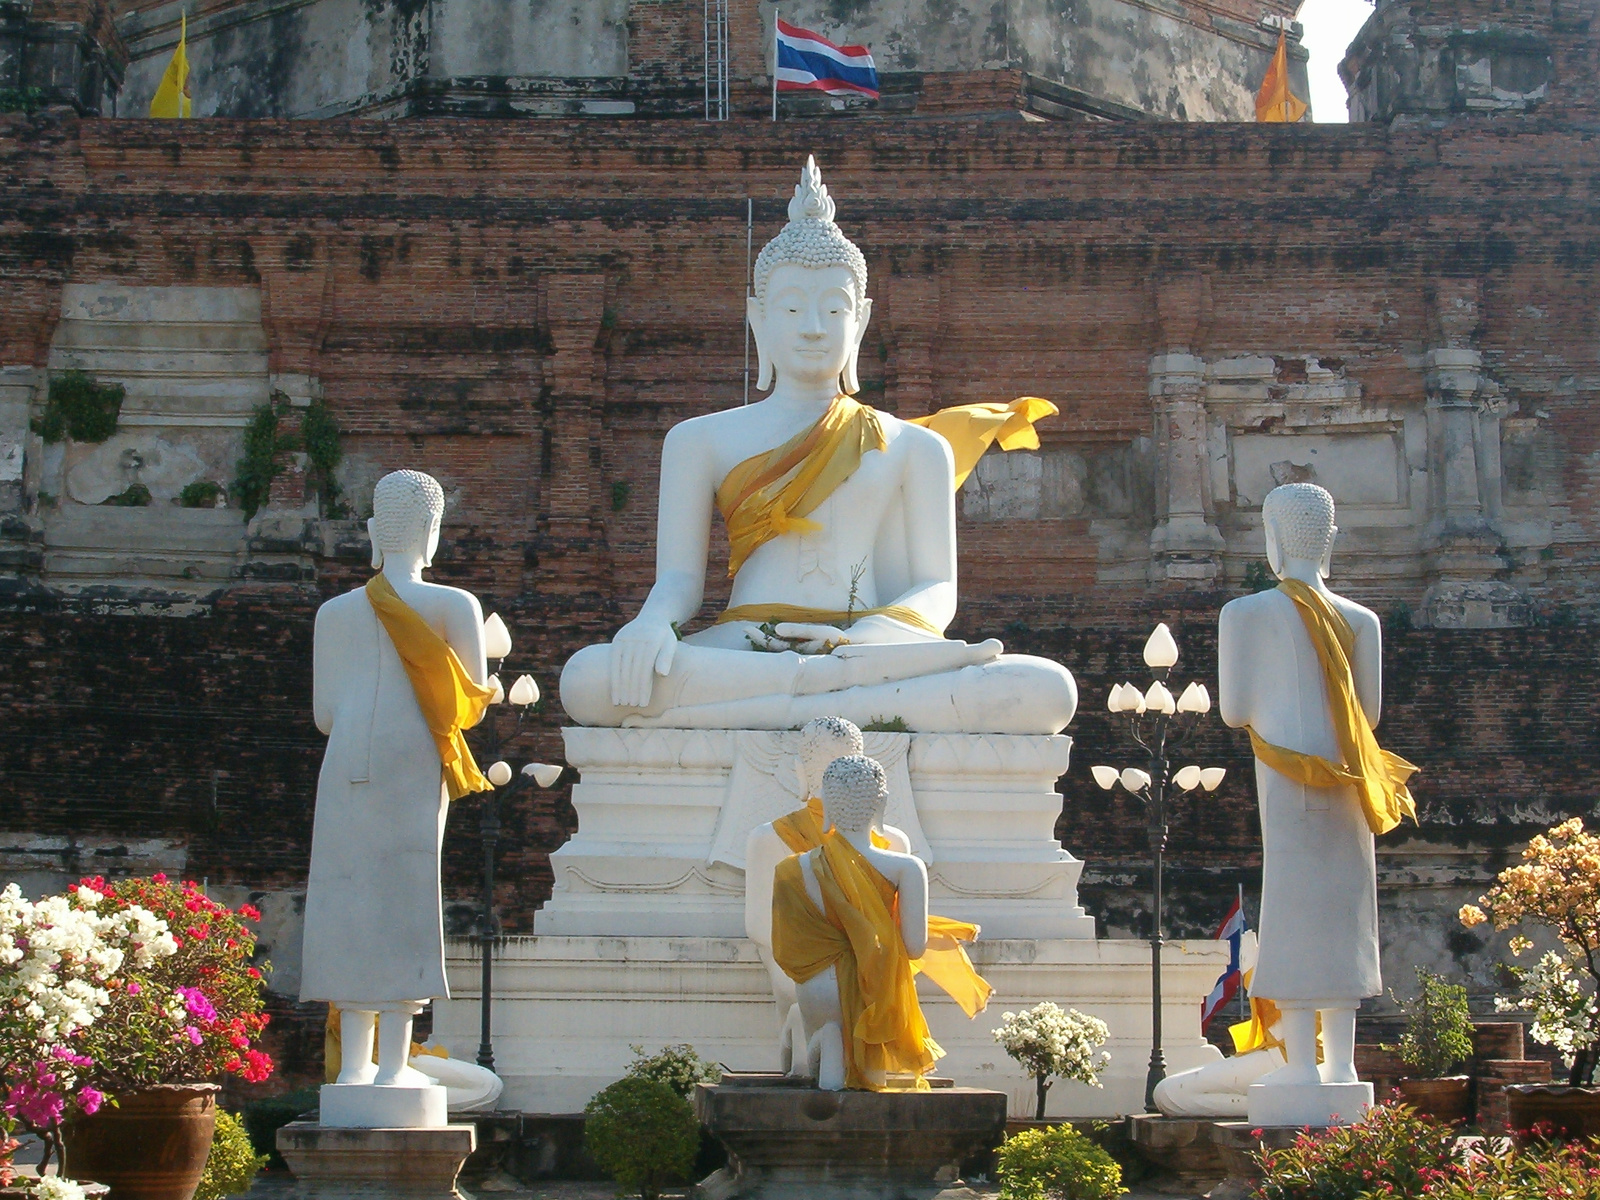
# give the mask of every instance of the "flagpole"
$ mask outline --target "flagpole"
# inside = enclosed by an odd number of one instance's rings
[[[777,78],[779,55],[778,9],[774,9],[773,40],[772,93],[771,119],[775,123],[778,117]]]
[[[753,243],[753,198],[747,197],[747,256],[746,273],[747,297],[750,293],[751,273],[751,255]],[[750,346],[750,324],[747,310],[744,331],[744,373],[743,384],[744,390],[743,403],[747,406],[749,402]]]
[[[1249,1015],[1249,1009],[1243,977],[1242,962],[1241,964],[1240,978],[1236,993],[1239,1009],[1240,1021],[1247,1020]],[[1242,882],[1238,886],[1238,901],[1242,921],[1247,928],[1247,920],[1243,904]]]

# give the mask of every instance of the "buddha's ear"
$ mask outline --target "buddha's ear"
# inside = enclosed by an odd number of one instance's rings
[[[871,298],[864,298],[861,303],[860,315],[853,346],[846,359],[841,376],[841,390],[847,395],[854,395],[860,391],[860,385],[857,367],[861,345],[870,319],[872,303]]]
[[[375,530],[375,518],[369,518],[366,523],[371,545],[371,564],[374,570],[381,570],[383,563],[383,552],[377,542]]]
[[[758,376],[756,384],[758,389],[765,390],[773,386],[774,376],[773,365],[764,340],[763,313],[760,300],[754,296],[747,296],[747,321],[756,344],[758,361]]]
[[[1279,547],[1275,517],[1264,517],[1263,526],[1265,541],[1265,551],[1269,567],[1275,575],[1281,576],[1281,552]]]
[[[1334,544],[1338,530],[1335,524],[1330,530],[1327,546],[1319,566],[1319,571],[1322,578],[1327,579],[1331,574],[1331,562]]]

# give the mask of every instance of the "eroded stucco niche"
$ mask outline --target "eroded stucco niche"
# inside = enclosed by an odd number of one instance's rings
[[[257,288],[135,287],[106,283],[73,283],[63,288],[61,317],[52,340],[46,373],[33,390],[33,412],[43,411],[51,378],[73,369],[85,371],[100,384],[120,384],[125,390],[116,432],[98,445],[68,439],[49,444],[28,433],[24,489],[33,499],[44,537],[43,582],[57,590],[149,587],[186,592],[210,591],[237,574],[247,532],[241,511],[220,499],[199,508],[179,504],[186,485],[211,482],[226,488],[234,477],[248,421],[269,398],[268,350]],[[118,504],[132,489],[149,493],[146,503]]]
[[[974,522],[1083,517],[1097,545],[1100,583],[1137,577],[1206,586],[1239,586],[1266,558],[1259,510],[1268,491],[1284,482],[1313,481],[1331,490],[1339,506],[1339,572],[1368,593],[1408,604],[1419,621],[1439,627],[1500,627],[1531,623],[1535,612],[1528,590],[1542,582],[1560,489],[1559,453],[1541,411],[1515,412],[1475,349],[1447,346],[1424,352],[1419,361],[1423,396],[1397,403],[1370,400],[1341,359],[1302,351],[1154,355],[1149,366],[1155,437],[1099,446],[1046,445],[1039,451],[986,456],[963,490],[963,516]]]

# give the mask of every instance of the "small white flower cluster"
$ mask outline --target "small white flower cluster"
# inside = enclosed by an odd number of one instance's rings
[[[78,1182],[56,1176],[44,1176],[39,1179],[32,1189],[32,1196],[39,1200],[85,1200],[86,1191]]]
[[[1100,1087],[1099,1072],[1110,1060],[1110,1054],[1096,1051],[1109,1038],[1109,1029],[1103,1021],[1073,1009],[1064,1010],[1052,1002],[1045,1001],[1020,1014],[1009,1012],[1003,1013],[1001,1025],[993,1031],[993,1036],[1009,1055],[1036,1077],[1059,1077]]]
[[[1565,957],[1556,951],[1549,951],[1530,969],[1512,969],[1519,977],[1519,995],[1515,997],[1496,997],[1496,1010],[1503,1012],[1531,1012],[1535,1019],[1528,1031],[1535,1042],[1555,1048],[1569,1061],[1580,1051],[1596,1041],[1595,1029],[1600,1023],[1600,998],[1586,991],[1584,984]]]
[[[69,895],[50,896],[34,904],[25,899],[15,883],[0,891],[0,1020],[19,1017],[39,1044],[47,1046],[63,1041],[76,1030],[91,1025],[111,998],[104,984],[126,965],[141,967],[177,952],[177,945],[165,922],[138,906],[123,911],[101,914],[102,896],[82,886]]]

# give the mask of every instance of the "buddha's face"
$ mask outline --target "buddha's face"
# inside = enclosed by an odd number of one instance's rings
[[[842,376],[848,390],[854,391],[854,363],[870,316],[871,300],[857,301],[853,274],[844,265],[813,268],[784,264],[775,268],[768,279],[764,304],[751,300],[751,325],[765,364],[770,364],[778,379],[809,386],[837,386]]]

